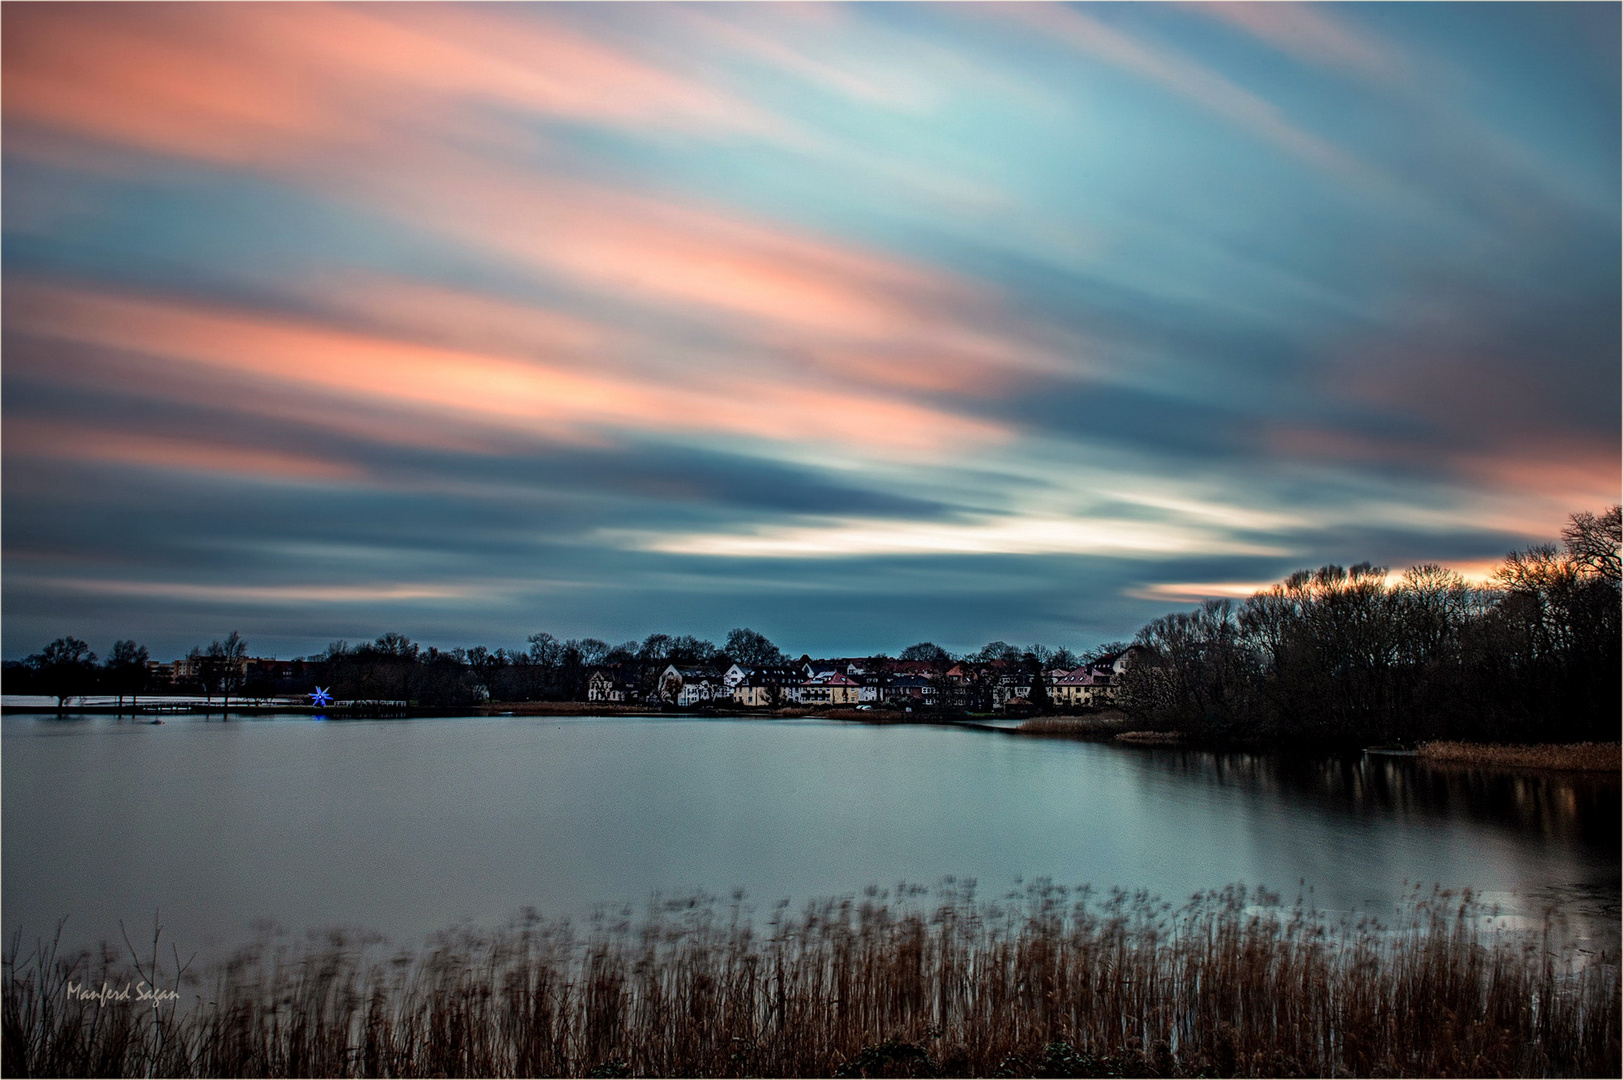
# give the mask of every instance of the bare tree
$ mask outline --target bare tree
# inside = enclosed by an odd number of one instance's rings
[[[1604,580],[1616,585],[1623,581],[1623,565],[1620,561],[1620,549],[1623,545],[1623,507],[1613,505],[1598,516],[1588,511],[1574,513],[1562,531],[1561,537],[1568,559],[1574,564],[1600,576]]]
[[[230,695],[245,681],[245,664],[248,647],[237,631],[233,631],[223,642],[217,640],[211,643],[205,655],[213,668],[222,697],[222,710],[228,708]]]
[[[555,668],[561,659],[562,646],[551,633],[539,632],[528,637],[529,653],[533,662],[545,668]]]
[[[29,665],[35,669],[48,693],[56,697],[59,710],[69,696],[82,696],[91,684],[94,674],[95,654],[90,652],[87,642],[68,636],[51,641],[41,652],[28,658]]]
[[[735,628],[729,631],[722,650],[732,661],[746,667],[761,667],[785,664],[787,659],[780,649],[764,635],[749,628]]]
[[[926,641],[917,643],[906,648],[901,652],[899,659],[906,661],[949,662],[954,658],[949,652],[935,643]]]
[[[467,659],[476,681],[482,690],[486,700],[494,700],[495,696],[493,690],[498,672],[506,665],[506,653],[499,649],[493,653],[484,646],[475,646],[467,650]]]
[[[114,644],[105,664],[109,687],[117,693],[121,709],[126,692],[132,695],[132,706],[135,698],[146,683],[149,653],[146,647],[138,645],[134,640],[117,640]]]
[[[1011,663],[1020,661],[1022,654],[1018,648],[1003,641],[998,640],[989,643],[982,648],[979,653],[971,658],[978,662],[989,663],[1002,661]]]
[[[395,632],[387,632],[376,639],[372,647],[377,652],[383,655],[415,660],[420,650],[418,646],[406,636]]]
[[[669,653],[671,642],[671,636],[663,633],[654,633],[646,636],[639,649],[638,658],[646,663],[657,663],[666,661]]]

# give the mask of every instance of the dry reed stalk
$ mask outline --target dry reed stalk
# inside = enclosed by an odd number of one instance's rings
[[[1115,735],[1115,741],[1131,743],[1152,744],[1166,744],[1177,743],[1183,741],[1183,735],[1177,732],[1155,731],[1128,731]]]
[[[1053,735],[1066,735],[1091,738],[1108,739],[1123,731],[1128,723],[1125,718],[1117,716],[1050,716],[1027,719],[1015,729],[1022,734]]]
[[[1620,1062],[1618,957],[1580,955],[1544,934],[1487,933],[1471,896],[1415,893],[1396,926],[1338,920],[1236,886],[1195,897],[1178,909],[1143,894],[1065,889],[1044,882],[989,903],[951,882],[929,903],[916,888],[777,909],[759,920],[737,899],[724,917],[710,900],[653,905],[641,921],[599,921],[586,933],[532,916],[500,932],[443,934],[419,954],[385,954],[380,940],[333,938],[305,948],[252,946],[204,979],[142,967],[145,976],[189,992],[191,1003],[151,1008],[70,1000],[68,983],[119,984],[132,970],[113,954],[62,956],[48,943],[24,957],[15,938],[4,961],[2,1062],[7,1075],[158,1076],[612,1076],[1143,1075],[1618,1075]]]
[[[1623,747],[1618,743],[1547,744],[1520,746],[1435,741],[1421,744],[1417,749],[1418,755],[1427,760],[1453,762],[1486,766],[1510,766],[1570,770],[1619,772],[1623,765]]]

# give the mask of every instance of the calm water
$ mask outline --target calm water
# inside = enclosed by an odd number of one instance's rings
[[[66,915],[69,941],[118,940],[119,919],[150,937],[154,911],[179,944],[208,953],[245,941],[259,918],[294,930],[362,926],[408,942],[460,921],[496,926],[529,904],[548,914],[587,914],[596,903],[641,905],[650,895],[743,890],[760,904],[858,892],[866,886],[975,877],[984,896],[1014,887],[1021,877],[1147,889],[1170,900],[1239,880],[1295,895],[1305,880],[1320,907],[1388,913],[1412,881],[1473,888],[1524,912],[1551,903],[1590,921],[1616,926],[1619,886],[1619,778],[1498,774],[1424,767],[1411,759],[1303,760],[1097,745],[936,726],[868,726],[810,720],[471,718],[328,722],[302,717],[204,722],[183,716],[160,726],[15,714],[3,719],[3,918],[5,933],[46,934]]]

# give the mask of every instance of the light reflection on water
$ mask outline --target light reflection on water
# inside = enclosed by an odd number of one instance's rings
[[[1243,880],[1334,910],[1389,913],[1417,882],[1478,889],[1518,919],[1552,904],[1570,917],[1616,929],[1619,885],[1619,787],[1617,775],[1493,773],[1388,757],[1338,760],[1100,745],[937,726],[725,719],[501,717],[312,723],[307,716],[229,722],[174,717],[163,726],[14,714],[3,719],[4,930],[46,933],[66,914],[70,938],[119,940],[118,920],[150,930],[156,908],[170,935],[195,948],[227,948],[247,938],[255,918],[292,928],[361,926],[407,942],[459,921],[496,926],[528,904],[548,914],[587,914],[596,903],[641,905],[649,895],[744,890],[759,904],[860,892],[865,886],[973,877],[991,894],[1032,878],[1149,890],[1177,903],[1193,892]]]
[[[1622,918],[1618,857],[1623,838],[1619,812],[1620,775],[1611,773],[1487,769],[1472,765],[1428,762],[1414,756],[1365,755],[1335,758],[1143,748],[1140,752],[1146,768],[1266,795],[1294,805],[1371,822],[1429,822],[1442,827],[1459,820],[1517,847],[1542,849],[1525,870],[1543,865],[1546,877],[1524,871],[1515,888],[1477,888],[1477,899],[1506,913],[1491,919],[1491,926],[1520,930],[1539,923],[1547,911],[1571,923],[1569,931],[1615,947]],[[1578,856],[1577,863],[1562,868],[1560,859],[1569,853]]]

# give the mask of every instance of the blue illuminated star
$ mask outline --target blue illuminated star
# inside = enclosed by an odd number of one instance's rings
[[[326,705],[332,703],[332,697],[327,689],[318,687],[317,690],[309,694],[312,699],[312,705],[317,707]]]

